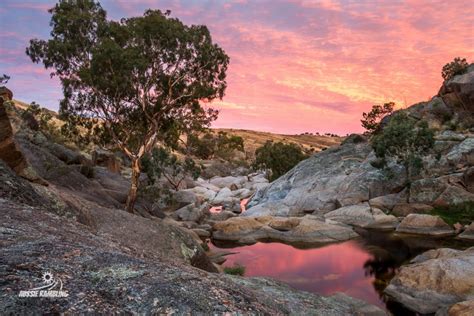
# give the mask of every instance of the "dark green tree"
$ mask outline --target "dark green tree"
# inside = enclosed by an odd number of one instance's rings
[[[2,85],[8,83],[9,79],[10,81],[10,76],[9,76],[5,74],[4,73],[1,77],[0,75],[0,85]]]
[[[443,66],[442,71],[442,76],[445,81],[447,81],[451,79],[455,76],[461,74],[465,72],[469,65],[466,59],[465,58],[455,57],[453,61]]]
[[[166,179],[168,183],[172,186],[174,190],[178,190],[182,182],[188,175],[194,179],[197,179],[201,173],[202,169],[190,157],[186,157],[182,160],[178,159],[178,157],[169,150],[163,147],[158,148],[154,148],[150,154],[143,156],[141,161],[143,168],[151,182],[153,183],[162,176]]]
[[[381,123],[382,119],[393,112],[395,106],[395,102],[389,102],[382,105],[373,105],[371,111],[363,114],[363,118],[361,121],[362,125],[366,130],[368,135],[372,135],[378,133],[381,129]]]
[[[410,117],[404,112],[398,112],[393,115],[388,123],[379,134],[372,137],[371,144],[377,157],[381,159],[386,164],[387,159],[393,159],[398,163],[403,165],[405,170],[407,185],[409,189],[413,177],[422,166],[422,155],[426,153],[433,147],[434,141],[434,132],[430,129],[425,121],[418,122]]]
[[[307,157],[299,146],[293,143],[286,144],[282,142],[276,142],[268,141],[256,150],[256,158],[253,165],[255,169],[266,169],[271,171],[271,175],[270,180],[272,181],[280,177],[292,168],[299,162],[307,158]]]
[[[107,137],[130,158],[132,171],[131,186],[127,201],[127,211],[133,212],[139,183],[140,159],[154,147],[157,142],[165,144],[170,130],[208,124],[217,114],[215,110],[202,108],[201,103],[223,97],[226,86],[226,74],[229,58],[219,46],[213,43],[207,26],[198,25],[186,26],[179,20],[157,10],[147,10],[143,16],[111,21],[107,20],[105,11],[98,2],[91,0],[71,1],[60,1],[51,11],[51,40],[32,39],[26,52],[34,63],[42,62],[45,67],[54,70],[50,75],[59,77],[63,88],[64,98],[61,103],[60,112],[65,117],[88,118],[96,120],[95,128],[102,128],[103,136]]]

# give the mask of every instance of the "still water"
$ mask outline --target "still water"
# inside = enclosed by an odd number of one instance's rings
[[[410,237],[402,237],[387,233],[373,231],[361,230],[357,232],[363,237],[358,239],[340,243],[322,246],[310,245],[290,245],[274,242],[261,242],[251,245],[239,245],[214,242],[211,248],[215,250],[231,250],[236,253],[228,256],[224,266],[242,265],[246,267],[245,276],[264,276],[273,278],[284,282],[295,288],[324,295],[330,295],[340,291],[350,296],[361,299],[390,311],[396,315],[411,315],[409,311],[397,304],[388,300],[383,294],[383,290],[398,268],[417,255],[427,250],[440,247],[467,248],[468,245],[444,239],[433,239]]]

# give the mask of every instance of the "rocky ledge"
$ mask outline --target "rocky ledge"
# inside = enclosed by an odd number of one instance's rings
[[[452,307],[453,311],[459,309],[464,310],[468,310],[467,313],[453,314],[448,315],[472,315],[474,311],[472,303],[461,303],[459,302],[469,301],[474,299],[474,246],[464,251],[442,248],[428,251],[414,258],[409,265],[401,267],[400,270],[387,287],[384,292],[412,310],[422,314],[429,314],[439,311],[442,316],[448,307],[457,303],[463,306]]]
[[[248,244],[254,243],[260,240],[269,240],[298,243],[318,243],[320,244],[343,241],[354,238],[358,236],[351,227],[344,224],[329,221],[325,222],[312,215],[307,215],[303,217],[274,217],[270,216],[258,217],[234,217],[222,222],[214,223],[212,237],[217,240],[225,240]]]

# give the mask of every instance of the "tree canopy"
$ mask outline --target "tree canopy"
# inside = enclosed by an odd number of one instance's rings
[[[141,17],[124,18],[119,21],[107,20],[106,12],[98,2],[91,0],[61,1],[50,10],[52,31],[50,40],[32,39],[26,52],[33,62],[42,62],[47,69],[52,69],[51,76],[59,76],[63,89],[64,98],[61,102],[60,111],[64,117],[74,120],[76,124],[93,125],[105,137],[109,137],[132,161],[132,183],[127,204],[128,211],[132,212],[137,190],[140,170],[140,158],[151,150],[157,142],[166,142],[171,131],[175,136],[181,130],[206,126],[217,117],[217,111],[203,108],[202,103],[223,97],[226,87],[226,75],[229,59],[224,50],[214,43],[206,26],[200,25],[185,26],[180,20],[158,10],[148,10]]]
[[[378,133],[381,129],[381,123],[382,119],[393,112],[395,106],[395,102],[389,102],[382,105],[373,105],[372,109],[368,112],[363,114],[363,119],[361,120],[362,126],[366,129],[366,133],[372,135]]]
[[[271,172],[270,180],[275,180],[284,174],[292,168],[299,162],[307,157],[303,152],[299,146],[293,143],[287,144],[280,142],[267,141],[264,145],[258,148],[255,153],[256,157],[254,164],[254,168],[263,169],[269,169]]]

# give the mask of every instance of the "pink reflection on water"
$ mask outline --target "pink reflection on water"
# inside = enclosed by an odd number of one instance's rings
[[[225,266],[231,266],[237,263],[244,265],[246,269],[245,276],[266,276],[283,281],[295,288],[324,295],[330,295],[340,291],[348,295],[385,308],[385,304],[380,299],[372,284],[374,277],[365,275],[364,264],[367,260],[374,258],[371,254],[364,250],[357,242],[351,241],[343,243],[310,249],[298,249],[288,245],[279,243],[257,243],[253,245],[232,248],[232,252],[238,252],[238,254],[228,256]]]

